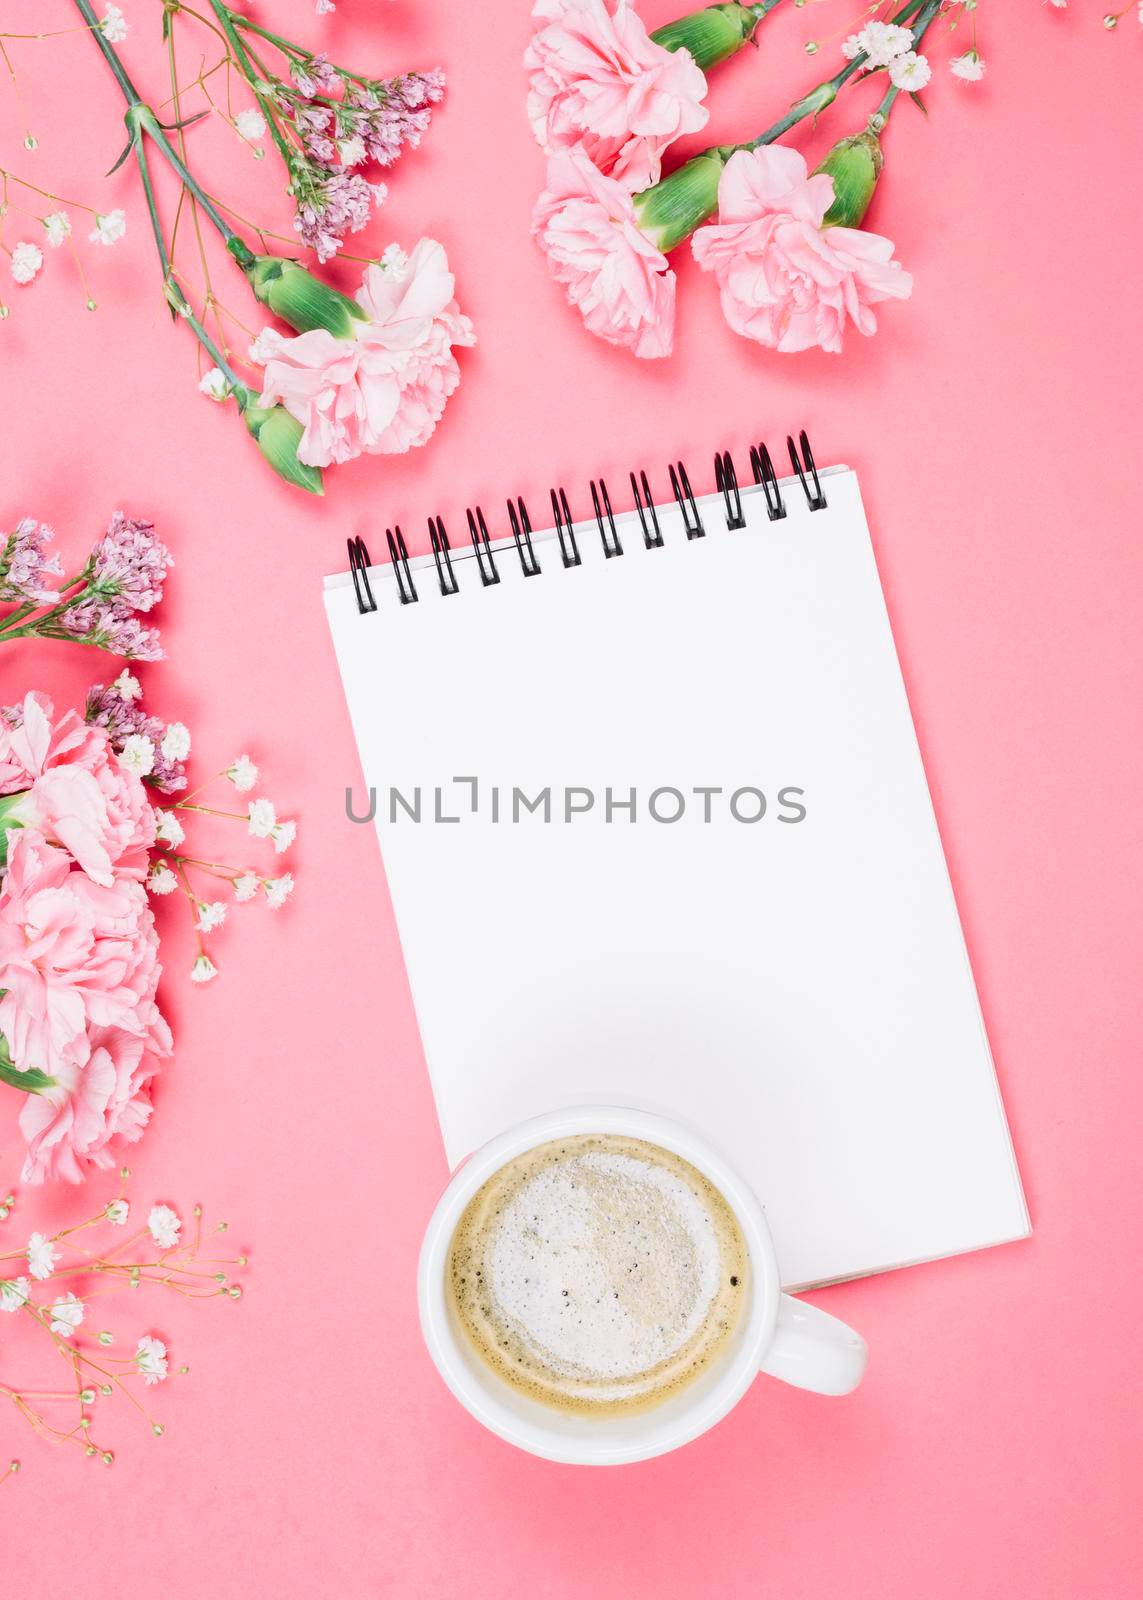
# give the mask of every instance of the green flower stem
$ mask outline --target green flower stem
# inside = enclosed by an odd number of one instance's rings
[[[245,33],[252,33],[262,38],[299,63],[304,64],[314,59],[315,53],[304,48],[259,24],[243,14],[233,11],[220,0],[210,0],[211,7],[221,21],[224,12],[233,29],[240,29]],[[341,67],[337,67],[338,74],[364,87],[370,87],[374,80]],[[777,4],[779,0],[771,0],[771,4]]]
[[[217,18],[224,36],[267,121],[272,138],[289,171],[297,151],[282,128],[277,109],[271,98],[261,92],[258,85],[267,83],[272,76],[253,50],[247,47],[239,35],[236,24],[247,21],[218,0],[208,0],[212,11]],[[264,30],[254,29],[261,34]]]
[[[912,29],[915,48],[920,42],[925,32],[939,13],[941,0],[928,0]],[[871,119],[877,131],[881,130],[887,121],[892,108],[902,91],[891,83]]]

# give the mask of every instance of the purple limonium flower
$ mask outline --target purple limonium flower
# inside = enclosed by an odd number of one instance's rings
[[[163,658],[158,628],[143,625],[132,608],[119,599],[103,600],[86,594],[64,612],[60,619],[63,635],[132,660],[155,661]]]
[[[150,740],[154,753],[152,769],[143,781],[165,794],[177,793],[187,787],[185,764],[164,754],[162,748],[166,727],[161,720],[145,712],[117,681],[109,685],[95,684],[88,692],[85,710],[85,721],[106,730],[113,748],[117,753],[121,752],[127,739],[133,736],[142,736]]]
[[[105,534],[94,547],[88,565],[89,584],[92,591],[101,597],[114,597],[133,610],[148,611],[161,601],[166,572],[174,563],[169,551],[156,537],[153,523],[128,517],[116,510]]]
[[[54,598],[55,590],[47,586],[46,579],[63,577],[59,555],[47,555],[45,547],[54,537],[51,527],[25,516],[0,545],[0,600],[21,603],[46,603]]]

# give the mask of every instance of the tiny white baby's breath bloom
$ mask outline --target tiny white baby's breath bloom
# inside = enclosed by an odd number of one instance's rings
[[[99,25],[103,37],[110,43],[120,43],[128,37],[128,25],[121,9],[117,5],[109,4]]]
[[[118,1199],[108,1204],[105,1211],[106,1220],[117,1226],[125,1225],[128,1219],[130,1208],[129,1203],[123,1199]]]
[[[181,1230],[181,1219],[172,1208],[164,1204],[158,1204],[151,1209],[148,1218],[148,1228],[154,1241],[164,1250],[172,1248],[178,1244]]]
[[[176,846],[184,841],[185,833],[183,826],[175,813],[169,810],[158,809],[155,813],[156,823],[156,836],[159,841],[169,846]]]
[[[59,1253],[49,1239],[40,1232],[34,1232],[29,1239],[27,1247],[27,1260],[32,1277],[38,1280],[45,1280],[50,1277],[59,1258]]]
[[[266,132],[267,125],[264,116],[258,109],[249,108],[239,112],[235,119],[235,128],[241,138],[247,142],[255,142],[263,137]]]
[[[213,401],[221,403],[227,399],[231,392],[229,381],[219,367],[215,366],[208,370],[199,381],[198,386],[199,391]]]
[[[63,1338],[70,1337],[83,1321],[85,1308],[83,1304],[72,1291],[50,1307],[52,1332]]]
[[[852,34],[845,39],[841,47],[843,56],[849,60],[855,59],[857,55],[861,53],[862,47],[860,38],[858,34]]]
[[[147,1386],[153,1386],[166,1378],[168,1373],[167,1347],[163,1341],[151,1336],[145,1336],[139,1339],[135,1356],[135,1363]]]
[[[185,760],[189,755],[191,747],[191,735],[186,726],[180,722],[172,722],[167,728],[160,745],[161,752],[165,759],[172,762]]]
[[[345,167],[351,167],[361,164],[366,158],[366,148],[363,138],[359,135],[353,135],[337,142],[338,161]]]
[[[931,77],[931,68],[926,57],[910,51],[894,58],[889,64],[888,70],[891,81],[898,89],[912,93],[918,92],[927,85]]]
[[[138,776],[145,777],[152,772],[154,766],[155,752],[153,743],[146,735],[134,734],[126,738],[119,756],[121,765]]]
[[[975,50],[971,50],[961,55],[952,59],[950,63],[950,69],[953,75],[962,81],[971,82],[979,81],[983,77],[985,70],[985,63]]]
[[[199,901],[197,905],[198,914],[195,924],[196,929],[203,933],[207,933],[222,925],[226,918],[227,906],[221,901],[208,903]]]
[[[157,862],[152,868],[146,880],[147,886],[151,893],[162,896],[172,893],[178,886],[178,880],[172,869],[165,862]]]
[[[407,256],[404,250],[396,243],[390,243],[382,253],[380,260],[382,267],[399,274],[404,271],[407,264]]]
[[[872,21],[851,38],[857,43],[857,49],[850,54],[849,48],[851,40],[846,41],[843,50],[852,60],[858,53],[864,53],[868,59],[868,66],[872,68],[887,66],[890,62],[911,49],[913,38],[911,30],[900,25],[878,21]]]
[[[106,214],[97,214],[94,228],[89,235],[89,241],[106,246],[113,246],[126,232],[126,215],[122,209],[116,209]]]
[[[1049,0],[1049,2],[1054,8],[1062,9],[1067,8],[1068,0]],[[1143,20],[1143,0],[1141,0],[1141,20]]]
[[[48,245],[54,249],[61,247],[71,232],[71,225],[70,218],[67,212],[62,209],[47,215],[42,218]]]
[[[194,961],[190,974],[191,981],[197,983],[205,983],[211,981],[217,974],[218,969],[209,957],[205,953],[199,955]]]
[[[20,1309],[29,1300],[31,1288],[28,1278],[23,1276],[10,1280],[0,1280],[0,1311],[12,1313]]]
[[[43,264],[43,254],[38,246],[31,242],[23,241],[16,244],[12,249],[10,265],[12,278],[18,285],[27,285],[35,279]]]
[[[331,13],[336,10],[335,0],[316,0],[315,10],[317,15],[321,15]]]
[[[270,909],[275,910],[281,907],[289,897],[294,888],[294,880],[292,874],[286,873],[276,878],[265,880],[263,884],[266,899]]]
[[[128,702],[132,702],[140,698],[142,694],[142,688],[137,678],[128,670],[124,669],[110,686],[122,699]]]
[[[285,852],[295,840],[297,833],[297,824],[293,821],[282,821],[275,824],[271,830],[270,836],[276,853],[281,854]]]
[[[233,886],[236,899],[240,902],[245,902],[253,899],[257,892],[260,881],[254,873],[244,873],[233,880]]]
[[[274,804],[265,798],[259,798],[249,802],[248,813],[248,824],[250,835],[259,838],[270,837],[276,824],[276,814]]]
[[[258,779],[258,768],[248,755],[242,753],[226,771],[226,775],[239,792],[247,792],[254,787]]]

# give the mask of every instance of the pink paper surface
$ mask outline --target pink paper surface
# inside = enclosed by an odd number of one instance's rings
[[[297,900],[278,916],[251,910],[218,941],[223,976],[201,992],[184,981],[192,947],[178,907],[165,908],[166,1002],[178,1039],[150,1134],[134,1154],[132,1193],[230,1219],[229,1241],[252,1252],[244,1301],[187,1306],[155,1297],[119,1312],[125,1326],[162,1333],[191,1374],[149,1394],[167,1436],[154,1440],[119,1401],[100,1426],[119,1456],[112,1470],[36,1440],[8,1413],[0,1445],[24,1470],[0,1488],[10,1593],[152,1596],[639,1596],[1116,1597],[1138,1592],[1140,1435],[1139,976],[1140,599],[1138,378],[1141,356],[1139,34],[1132,13],[1109,38],[1091,4],[981,8],[985,82],[960,86],[938,64],[927,119],[903,103],[886,138],[887,169],[868,224],[891,235],[917,283],[911,303],[885,307],[876,339],[850,338],[843,357],[770,355],[728,332],[711,282],[682,260],[677,354],[643,365],[585,335],[528,241],[529,211],[542,171],[523,113],[524,4],[453,7],[344,0],[333,19],[283,0],[273,17],[353,66],[445,65],[449,97],[422,150],[402,161],[370,247],[429,233],[445,243],[480,341],[430,448],[337,471],[320,503],[276,483],[229,411],[196,393],[193,341],[166,314],[132,170],[103,179],[122,143],[118,93],[85,35],[12,46],[40,149],[28,155],[7,89],[1,97],[7,163],[64,196],[128,209],[129,235],[114,251],[83,250],[100,310],[90,315],[70,265],[56,254],[32,289],[4,283],[4,525],[34,511],[78,557],[115,506],[155,517],[178,558],[162,620],[170,660],[142,673],[155,710],[190,723],[204,768],[249,749],[283,813],[301,816]],[[747,449],[805,424],[823,462],[857,466],[1036,1229],[1031,1242],[824,1291],[814,1299],[862,1329],[873,1351],[866,1384],[842,1403],[761,1381],[724,1425],[674,1457],[602,1474],[544,1465],[487,1436],[447,1395],[420,1343],[412,1281],[421,1231],[447,1175],[374,834],[344,819],[343,791],[360,778],[320,601],[320,575],[344,566],[344,536],[362,532],[377,556],[393,521],[423,550],[429,511],[460,533],[466,504],[580,485],[681,456],[704,488],[715,448]],[[801,45],[849,21],[835,5],[782,10],[715,85],[712,139],[756,132],[819,75]],[[6,647],[0,700],[38,684],[75,697],[115,665],[77,648]],[[217,125],[192,134],[226,192],[281,229],[280,180]],[[110,1192],[98,1179],[81,1195],[24,1191],[0,1234],[7,1248]],[[126,58],[155,99],[165,98],[156,6],[132,0]],[[6,29],[72,27],[65,0],[12,0]],[[798,141],[812,158],[860,121],[867,87]],[[3,1092],[3,1174],[17,1174],[16,1096]],[[220,266],[218,292],[257,328],[241,281]],[[9,218],[4,238],[36,237],[37,223]],[[643,0],[652,25],[679,7]]]

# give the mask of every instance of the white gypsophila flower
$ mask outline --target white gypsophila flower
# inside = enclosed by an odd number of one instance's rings
[[[338,159],[341,165],[349,168],[360,164],[365,161],[367,152],[364,140],[360,135],[353,135],[337,142]]]
[[[265,880],[263,886],[267,903],[272,910],[278,910],[289,897],[294,888],[294,878],[289,872],[276,878]]]
[[[29,285],[38,274],[43,264],[43,254],[38,246],[31,242],[21,241],[12,248],[10,264],[12,278],[19,285]]]
[[[0,1280],[0,1311],[13,1313],[20,1309],[30,1298],[31,1287],[28,1278],[22,1276],[11,1280]]]
[[[122,699],[130,703],[140,698],[142,694],[142,687],[137,678],[128,670],[124,669],[109,687]]]
[[[118,1199],[108,1204],[105,1211],[106,1220],[116,1226],[124,1226],[128,1220],[130,1209],[129,1203],[123,1199]]]
[[[276,824],[276,812],[273,803],[263,797],[250,802],[248,809],[248,824],[250,835],[259,838],[270,837]]]
[[[178,880],[172,869],[165,863],[160,862],[153,866],[146,880],[147,886],[151,893],[162,896],[172,893],[178,886]]]
[[[186,726],[180,722],[172,722],[167,728],[160,745],[161,754],[169,762],[183,761],[189,756],[191,747],[191,735]]]
[[[258,768],[248,755],[242,753],[226,771],[226,776],[239,792],[247,792],[254,787],[258,780]]]
[[[247,872],[233,879],[233,886],[236,899],[240,902],[245,902],[253,899],[257,892],[260,881],[257,875]]]
[[[71,233],[71,225],[70,218],[67,212],[62,209],[41,218],[49,247],[55,249],[61,247]]]
[[[975,50],[971,50],[962,55],[954,58],[950,61],[950,69],[953,75],[964,82],[975,82],[980,80],[985,72],[985,63]]]
[[[143,1336],[138,1342],[134,1360],[137,1368],[142,1375],[147,1386],[152,1386],[164,1380],[168,1373],[167,1347],[163,1341],[151,1336]]]
[[[50,1277],[59,1258],[59,1253],[49,1239],[40,1232],[34,1232],[29,1239],[26,1252],[30,1272],[33,1278],[43,1281]]]
[[[191,981],[197,983],[205,983],[211,981],[217,974],[218,969],[208,956],[204,952],[195,959],[190,974]]]
[[[141,734],[132,734],[125,739],[119,757],[121,765],[129,771],[142,778],[150,774],[154,768],[155,750],[151,739]]]
[[[275,824],[270,833],[275,853],[282,854],[293,844],[297,834],[297,824],[293,821],[283,821]]]
[[[335,0],[316,0],[315,10],[317,15],[329,14],[336,10]]]
[[[893,59],[889,64],[888,70],[891,81],[897,88],[910,93],[917,93],[929,83],[931,76],[931,67],[926,57],[910,51]]]
[[[72,1291],[50,1307],[51,1331],[63,1338],[70,1337],[83,1322],[85,1307]]]
[[[239,112],[235,118],[235,128],[240,137],[247,142],[254,142],[262,138],[266,132],[267,126],[264,116],[258,109],[248,108]]]
[[[856,34],[849,37],[842,46],[843,52],[849,59],[853,59],[859,54],[865,54],[870,68],[885,67],[895,58],[910,50],[913,42],[911,29],[894,24],[873,20]]]
[[[198,391],[217,403],[222,403],[227,399],[231,392],[229,381],[219,367],[214,366],[203,375],[198,384]]]
[[[164,1250],[171,1249],[179,1243],[181,1228],[181,1219],[172,1208],[164,1204],[159,1204],[152,1207],[148,1217],[148,1229],[155,1242]]]
[[[113,246],[126,232],[126,215],[122,209],[116,209],[106,214],[97,214],[94,228],[89,235],[89,241],[106,246]]]
[[[406,252],[396,243],[392,243],[385,248],[380,258],[381,266],[385,269],[400,274],[404,272],[408,260]]]
[[[210,902],[197,902],[197,918],[195,924],[196,929],[203,933],[207,933],[222,925],[226,919],[227,907],[222,901]]]
[[[176,846],[184,841],[185,832],[180,820],[173,811],[159,809],[155,811],[156,827],[156,836],[159,841],[169,846]]]
[[[128,25],[121,9],[117,5],[109,4],[99,25],[103,37],[110,43],[121,43],[128,37]]]

